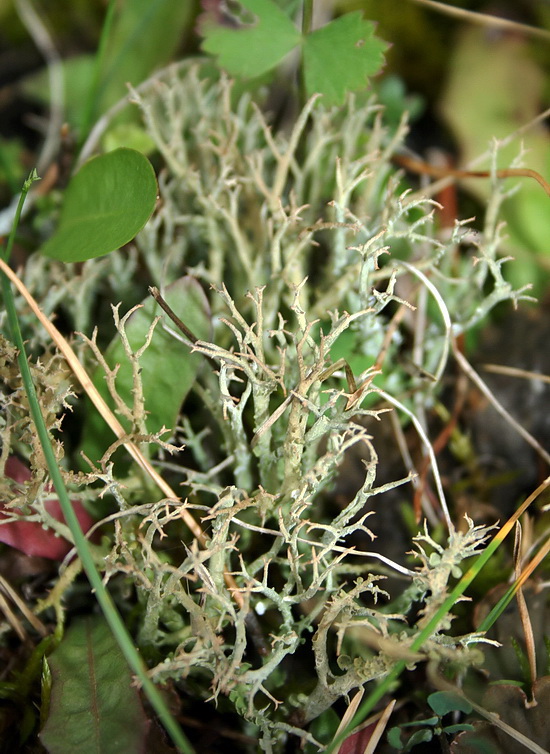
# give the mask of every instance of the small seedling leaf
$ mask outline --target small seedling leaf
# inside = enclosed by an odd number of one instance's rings
[[[140,357],[141,376],[145,406],[147,412],[146,425],[148,432],[158,432],[163,426],[170,429],[175,426],[180,408],[195,379],[197,373],[205,358],[198,354],[192,354],[189,347],[178,340],[164,328],[163,323],[175,328],[151,296],[143,300],[143,306],[130,316],[125,329],[129,342],[134,352],[142,347],[154,318],[162,314],[162,320],[156,326],[149,346]],[[193,277],[185,276],[172,283],[163,293],[166,301],[198,339],[208,339],[211,333],[209,305],[205,295],[199,283]],[[91,460],[98,461],[114,439],[112,433],[97,412],[91,410],[86,412],[86,421],[81,449]],[[111,369],[120,364],[116,379],[117,393],[129,407],[133,405],[133,378],[132,367],[125,353],[121,338],[117,334],[104,355]],[[109,406],[114,409],[113,401],[109,394],[102,369],[98,368],[91,379]],[[128,432],[132,429],[123,418],[119,417]]]
[[[471,732],[475,730],[474,726],[470,724],[466,723],[460,723],[458,724],[451,725],[443,727],[443,732],[448,735],[453,735],[462,732],[467,731]]]
[[[472,708],[468,701],[462,698],[458,695],[451,692],[440,691],[430,694],[428,698],[428,702],[430,706],[437,715],[441,717],[451,712],[458,711],[468,714],[472,712]]]
[[[157,193],[157,184],[153,168],[145,156],[133,149],[121,148],[89,160],[73,178],[67,188],[57,230],[41,249],[44,255],[66,262],[78,262],[105,255],[129,242],[144,226],[154,210]]]
[[[374,36],[374,27],[372,23],[362,18],[362,13],[358,11],[344,15],[305,37],[303,44],[304,76],[308,97],[317,92],[323,94],[325,104],[330,106],[343,104],[346,92],[364,89],[368,83],[368,78],[380,70],[384,61],[383,53],[388,48],[386,43]]]
[[[393,748],[397,749],[401,749],[403,745],[401,736],[402,732],[399,726],[395,726],[390,729],[387,734],[387,738],[388,742]]]
[[[401,753],[410,751],[416,744],[431,741],[433,737],[433,733],[432,729],[424,729],[414,732],[404,745],[401,736],[402,731],[401,728],[407,726],[397,726],[390,729],[387,736],[388,741],[393,748],[398,749]]]
[[[208,15],[204,16],[201,23],[201,32],[205,38],[202,44],[203,50],[217,57],[219,65],[232,75],[250,78],[260,76],[276,66],[300,41],[300,33],[292,22],[273,0],[240,0],[240,4],[249,14],[245,14],[244,23],[237,28],[218,24],[215,18]]]
[[[415,746],[420,743],[428,742],[432,740],[434,731],[431,729],[422,729],[412,734],[407,743],[406,747],[403,751],[409,751]]]
[[[50,754],[67,754],[71,752],[96,752],[100,754],[122,754],[144,752],[148,724],[127,663],[113,637],[110,629],[104,619],[98,617],[81,620],[73,624],[58,647],[49,658],[52,675],[52,688],[50,702],[50,714],[41,734],[42,742]]]

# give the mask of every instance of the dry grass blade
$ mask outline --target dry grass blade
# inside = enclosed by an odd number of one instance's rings
[[[356,713],[364,694],[364,688],[360,687],[348,706],[344,715],[341,720],[334,737],[335,741],[339,736],[348,726]],[[340,746],[337,753],[340,751]]]
[[[543,748],[523,734],[502,720],[497,713],[489,711],[465,694],[463,689],[450,682],[440,674],[432,674],[432,680],[438,689],[451,693],[463,699],[469,703],[475,712],[523,746],[527,750],[539,754],[549,754],[547,750]],[[512,749],[507,747],[506,750],[511,751]]]
[[[531,689],[531,699],[530,704],[536,704],[533,686],[537,676],[536,665],[536,655],[535,642],[532,625],[523,591],[520,586],[516,592],[516,597],[519,614],[525,638],[525,646],[529,665]],[[522,534],[522,529],[519,520],[516,526],[514,549],[514,564],[516,581],[518,581],[521,575]]]
[[[520,744],[522,744],[528,751],[532,751],[536,754],[548,754],[548,751],[540,746],[524,735],[506,723],[495,713],[488,711],[468,698],[464,696],[476,712],[487,719],[491,723],[506,733]]]
[[[545,559],[550,552],[550,537],[548,537],[545,543],[528,564],[523,569],[520,575],[518,576],[514,586],[519,589],[524,584],[534,571]]]
[[[384,709],[374,730],[369,743],[364,752],[364,754],[375,754],[377,744],[379,743],[380,739],[386,728],[392,713],[394,707],[397,701],[394,698]]]
[[[5,616],[6,620],[22,642],[26,641],[28,638],[25,629],[16,615],[11,608],[4,595],[0,593],[0,610]]]
[[[10,584],[0,574],[0,587],[18,608],[30,624],[40,636],[44,637],[48,635],[48,631],[44,625],[27,606]],[[8,607],[9,612],[13,615],[3,597],[0,595],[3,604],[3,608],[6,612],[6,607]],[[21,637],[20,632],[14,623],[13,625],[14,628]]]
[[[86,371],[82,366],[70,345],[64,337],[44,314],[30,293],[9,267],[0,259],[0,267],[17,288],[65,358],[73,373],[102,417],[111,429],[117,438],[123,440],[124,445],[132,457],[144,471],[148,474],[167,497],[179,499],[179,497],[151,465],[134,443],[125,439],[127,434],[120,422],[114,415],[96,388]],[[200,527],[188,512],[183,509],[182,518],[198,540],[204,545],[205,536]]]
[[[378,713],[368,719],[359,727],[354,731],[349,734],[350,736],[378,720],[377,724],[365,749],[363,754],[374,754],[377,745],[386,727],[396,702],[395,698],[386,707],[382,713]],[[333,741],[337,740],[340,735],[348,726],[356,713],[364,694],[364,688],[361,687],[350,702],[334,736]],[[340,752],[343,744],[341,745],[336,753]]]

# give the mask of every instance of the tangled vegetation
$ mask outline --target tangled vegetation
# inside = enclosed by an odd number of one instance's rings
[[[406,142],[407,118],[392,126],[373,93],[347,93],[344,105],[328,106],[314,94],[295,117],[271,123],[262,90],[253,96],[206,63],[189,60],[165,68],[129,94],[150,144],[158,180],[158,200],[152,217],[132,243],[105,255],[66,256],[60,230],[84,221],[70,184],[57,235],[47,242],[46,206],[34,207],[45,253],[27,258],[13,303],[30,358],[30,373],[57,467],[88,537],[89,566],[68,523],[52,507],[51,468],[13,344],[3,336],[0,345],[3,528],[37,523],[57,536],[42,542],[35,528],[20,531],[47,558],[53,541],[66,540],[65,560],[51,588],[24,615],[43,640],[36,647],[12,695],[4,682],[4,697],[27,711],[27,738],[38,723],[29,701],[43,661],[54,673],[42,685],[41,740],[48,751],[62,751],[67,700],[57,683],[72,672],[67,654],[95,641],[110,657],[121,654],[97,616],[77,637],[80,570],[98,569],[145,662],[150,682],[175,694],[176,718],[215,714],[240,720],[238,750],[247,751],[334,751],[359,721],[356,711],[365,688],[371,696],[362,708],[364,717],[402,674],[426,672],[431,685],[448,696],[428,698],[435,716],[415,723],[420,729],[404,741],[405,724],[390,731],[387,745],[407,752],[418,742],[457,735],[452,751],[461,752],[473,724],[443,724],[445,714],[480,712],[464,683],[483,663],[489,625],[467,623],[461,610],[462,593],[511,528],[460,514],[432,440],[435,414],[443,417],[450,372],[459,369],[485,388],[463,353],[464,336],[481,325],[499,302],[528,300],[528,288],[515,289],[506,279],[500,207],[512,191],[498,174],[498,143],[491,152],[492,189],[482,228],[460,219],[450,229],[438,222],[439,203],[413,187],[393,159]],[[144,712],[132,694],[116,712],[133,723],[122,746],[144,746]],[[394,545],[376,540],[372,524],[383,509],[393,522]],[[31,300],[39,301],[41,322],[61,316],[68,340],[50,323],[49,331],[37,327]],[[109,703],[101,701],[97,724],[107,739]],[[356,458],[349,495],[334,492]],[[388,478],[388,453],[398,459],[405,473]],[[392,428],[389,446],[376,430],[382,423]],[[458,461],[460,434],[455,430],[452,452]],[[512,704],[496,698],[492,709]],[[82,153],[95,147],[94,133]],[[192,752],[185,737],[178,746]]]

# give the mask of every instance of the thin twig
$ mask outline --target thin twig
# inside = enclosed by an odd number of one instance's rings
[[[476,12],[459,8],[445,4],[436,0],[413,0],[413,2],[429,7],[438,12],[470,22],[477,25],[502,29],[507,31],[523,33],[532,36],[550,40],[550,33],[549,31],[493,15]]]
[[[531,120],[516,129],[505,137],[498,139],[497,145],[500,149],[506,146],[529,130],[542,123],[550,117],[550,107],[536,116]],[[429,186],[421,189],[408,195],[409,202],[437,194],[444,188],[453,183],[457,179],[451,175],[447,175]],[[468,163],[467,168],[472,168],[481,163],[490,157],[494,150],[490,148],[473,159]]]
[[[529,168],[510,168],[498,169],[493,172],[486,170],[479,171],[464,169],[454,169],[446,167],[433,165],[423,161],[398,153],[393,156],[393,161],[412,172],[437,178],[445,178],[447,177],[469,179],[467,178],[489,178],[493,176],[499,179],[511,178],[528,177],[532,178],[539,183],[548,196],[550,196],[550,185],[539,172]]]
[[[175,313],[162,296],[156,286],[150,286],[148,290],[158,304],[191,343],[195,345],[199,340]]]
[[[521,437],[550,465],[550,455],[541,445],[502,405],[496,398],[491,390],[473,368],[458,348],[455,340],[453,340],[453,352],[456,360],[461,368],[478,388],[487,398],[496,410],[510,426],[512,426]]]
[[[485,371],[498,374],[525,379],[538,381],[550,384],[550,375],[546,375],[541,373],[504,365],[492,364],[483,364],[482,367]]]

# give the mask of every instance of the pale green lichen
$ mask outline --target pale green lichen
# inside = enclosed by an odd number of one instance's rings
[[[133,94],[164,163],[159,175],[160,205],[129,256],[87,261],[80,276],[64,272],[48,290],[42,279],[59,267],[48,259],[27,264],[26,280],[52,311],[62,302],[78,328],[91,333],[94,289],[119,284],[128,295],[138,266],[147,271],[148,283],[162,287],[188,271],[213,290],[210,297],[215,322],[213,339],[196,343],[193,350],[209,358],[194,387],[196,413],[183,416],[173,435],[188,446],[184,462],[168,461],[162,449],[175,450],[157,435],[145,434],[138,354],[126,349],[134,368],[134,406],[118,408],[129,415],[141,442],[154,444],[167,471],[180,475],[185,501],[155,500],[139,472],[130,471],[123,485],[114,480],[109,455],[84,480],[113,493],[121,514],[115,519],[114,546],[104,562],[107,581],[123,575],[135,588],[141,613],[138,642],[166,655],[150,672],[155,680],[193,681],[194,692],[205,699],[226,696],[260,736],[263,751],[283,751],[286,737],[297,734],[315,751],[323,748],[302,726],[320,715],[339,698],[385,673],[404,655],[411,666],[420,660],[469,662],[468,637],[451,637],[451,617],[433,634],[421,654],[406,654],[413,640],[448,593],[449,580],[460,575],[461,561],[477,552],[488,532],[467,520],[466,532],[457,532],[452,524],[426,428],[426,411],[434,402],[449,355],[450,337],[478,323],[498,301],[523,297],[505,282],[497,253],[501,236],[496,209],[504,194],[497,185],[484,231],[473,236],[462,222],[449,232],[435,229],[432,200],[411,198],[390,160],[406,134],[406,124],[389,134],[374,98],[349,98],[345,108],[328,110],[312,99],[292,126],[275,132],[247,95],[235,96],[228,81],[203,78],[200,66],[191,64],[161,73],[149,94]],[[385,493],[415,480],[415,470],[392,482],[377,483],[380,455],[363,420],[375,420],[388,409],[399,413],[420,435],[433,472],[443,513],[424,495],[424,515],[446,522],[446,538],[436,541],[426,528],[415,539],[422,566],[415,570],[382,554],[359,551],[348,543],[352,535],[370,539],[369,520]],[[361,444],[367,455],[361,486],[340,511],[323,504],[349,450]],[[284,661],[306,642],[315,658],[302,690],[285,693]],[[181,522],[182,507],[199,514],[208,539],[204,549],[191,541]],[[380,586],[381,568],[405,578],[409,588],[391,597]],[[397,355],[412,332],[414,371],[407,373]],[[423,602],[418,618],[407,628],[402,622],[415,601]],[[232,573],[243,600],[237,604],[224,574]],[[4,397],[20,412],[22,407],[9,395],[11,375],[6,372]],[[116,312],[116,326],[124,342],[126,318]],[[11,442],[16,421],[3,429],[4,447]],[[429,315],[428,297],[435,299],[439,312]],[[101,362],[101,347],[91,340],[96,359]],[[110,375],[110,390],[116,395],[116,378]],[[345,361],[335,355],[344,345]],[[182,343],[182,360],[190,350]]]

